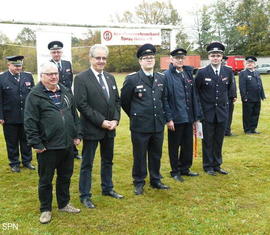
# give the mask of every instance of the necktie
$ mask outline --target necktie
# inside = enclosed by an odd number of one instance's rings
[[[57,62],[58,70],[61,71],[62,70],[60,62]]]
[[[218,76],[218,70],[215,71],[216,76]]]
[[[14,75],[14,77],[18,83],[20,81],[20,77],[19,74],[15,74],[17,75]]]
[[[102,78],[102,74],[98,74],[99,82],[101,86],[103,92],[107,100],[108,98],[109,100],[109,94],[108,93],[105,85]]]
[[[151,84],[153,85],[154,78],[153,75],[149,75],[146,77],[148,77]]]

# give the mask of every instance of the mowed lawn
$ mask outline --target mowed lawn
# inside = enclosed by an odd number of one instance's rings
[[[242,128],[242,120],[241,101],[239,95],[235,108],[232,129],[237,136],[224,138],[223,157],[224,163],[222,167],[230,172],[228,176],[220,175],[214,177],[205,174],[202,169],[201,145],[199,140],[199,156],[194,161],[192,170],[201,174],[199,177],[190,178],[186,177],[183,183],[176,182],[170,178],[170,170],[167,147],[167,136],[165,132],[161,172],[163,176],[163,182],[170,186],[170,190],[163,191],[150,188],[148,177],[145,187],[145,193],[141,196],[134,196],[131,173],[132,165],[132,147],[130,139],[129,124],[127,116],[122,112],[122,118],[117,131],[117,136],[115,140],[115,150],[113,172],[113,179],[116,191],[126,196],[123,200],[118,200],[107,197],[101,195],[100,178],[100,157],[98,151],[95,159],[93,177],[92,200],[97,205],[97,209],[84,209],[79,200],[78,184],[79,176],[80,160],[75,160],[75,166],[71,186],[71,203],[82,209],[81,213],[74,215],[57,212],[56,199],[54,195],[53,208],[53,215],[51,223],[46,225],[40,225],[39,220],[40,213],[37,191],[38,176],[36,171],[31,171],[22,168],[21,173],[11,173],[8,163],[4,138],[1,129],[0,147],[0,234],[40,235],[107,234],[135,234],[139,235],[190,234],[270,234],[270,122],[270,100],[268,99],[263,102],[258,130],[261,135],[244,135]],[[270,76],[262,76],[266,96],[270,98]],[[117,81],[120,89],[126,74],[116,74]],[[32,163],[37,166],[35,154]]]

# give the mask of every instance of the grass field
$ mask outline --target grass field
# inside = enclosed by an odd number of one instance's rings
[[[197,235],[204,234],[270,234],[270,128],[270,103],[268,99],[262,103],[261,115],[258,130],[263,132],[259,135],[244,135],[242,128],[241,102],[239,97],[235,108],[232,129],[237,136],[225,138],[223,150],[223,168],[231,173],[227,176],[220,175],[213,177],[205,174],[202,169],[201,149],[199,144],[199,157],[194,160],[192,170],[201,174],[199,177],[191,178],[185,177],[185,182],[179,183],[172,180],[169,176],[170,169],[167,148],[167,134],[164,141],[161,173],[164,177],[163,182],[170,186],[171,190],[161,191],[150,188],[148,177],[144,195],[140,196],[134,196],[131,176],[132,160],[132,149],[127,117],[123,112],[115,143],[115,152],[113,174],[115,190],[126,197],[122,200],[117,200],[101,195],[100,178],[100,159],[98,151],[94,164],[92,198],[93,202],[97,205],[97,209],[84,209],[79,201],[78,184],[80,161],[75,159],[75,167],[71,187],[71,203],[82,209],[81,213],[76,215],[65,214],[57,211],[55,196],[53,203],[53,217],[50,224],[44,225],[39,224],[39,203],[37,193],[37,171],[30,171],[22,168],[21,173],[11,173],[8,163],[4,138],[1,130],[0,137],[0,223],[0,234],[39,235],[108,234],[134,234],[138,235],[191,234]],[[269,97],[270,91],[270,76],[263,76],[263,80],[266,96]],[[124,74],[116,74],[120,89],[124,78]],[[37,165],[35,156],[32,164]]]

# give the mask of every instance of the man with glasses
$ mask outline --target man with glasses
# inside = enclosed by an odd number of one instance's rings
[[[171,169],[171,175],[173,179],[180,182],[185,180],[180,175],[191,176],[197,176],[200,174],[190,171],[190,167],[192,166],[193,154],[193,123],[201,119],[201,113],[193,77],[193,68],[189,66],[184,66],[184,61],[187,51],[181,48],[177,48],[170,53],[170,62],[169,69],[165,71],[165,85],[167,93],[166,96],[167,97],[164,108],[165,108],[166,118],[168,130],[168,146]]]
[[[69,190],[71,178],[73,172],[74,160],[72,154],[73,144],[77,145],[80,143],[79,120],[77,113],[73,96],[63,84],[58,84],[59,78],[58,69],[55,64],[51,62],[47,62],[40,67],[40,73],[41,80],[31,91],[26,101],[25,114],[24,120],[26,133],[28,142],[33,148],[37,154],[39,180],[38,191],[41,212],[40,223],[44,224],[51,222],[52,210],[52,182],[55,171],[57,172],[56,185],[57,204],[60,212],[75,213],[79,213],[80,209],[75,208],[69,204],[70,198]]]
[[[72,69],[71,62],[66,60],[62,60],[63,51],[62,50],[63,46],[64,46],[62,42],[58,41],[53,41],[48,44],[48,48],[50,51],[51,59],[50,61],[56,64],[58,69],[59,75],[59,83],[63,84],[66,88],[67,87],[70,92],[72,92],[73,74]],[[74,158],[79,159],[81,159],[81,157],[78,152],[77,148],[74,144],[74,148],[73,150],[74,154]]]
[[[77,106],[80,113],[81,124],[83,133],[83,142],[82,159],[79,183],[80,199],[86,208],[94,208],[95,206],[91,200],[92,171],[95,154],[98,144],[100,144],[101,166],[101,179],[102,195],[109,196],[117,199],[121,199],[124,197],[113,190],[114,186],[112,180],[112,172],[114,144],[115,131],[118,125],[120,118],[120,101],[117,87],[114,76],[104,71],[106,65],[109,52],[107,47],[100,44],[96,44],[90,48],[89,54],[90,68],[76,76],[74,80],[74,93]]]
[[[229,108],[229,99],[231,93],[236,97],[236,87],[233,72],[231,68],[221,64],[225,48],[224,45],[218,42],[213,42],[207,46],[208,58],[210,61],[209,65],[199,70],[196,76],[195,81],[198,91],[204,117],[203,124],[203,138],[202,142],[203,158],[203,168],[206,173],[212,176],[216,176],[217,172],[225,175],[229,173],[221,168],[222,160],[222,147],[228,118]]]
[[[260,134],[256,130],[258,123],[260,113],[261,105],[261,100],[264,100],[266,98],[264,92],[263,85],[260,76],[259,72],[255,71],[257,58],[253,56],[248,56],[245,58],[246,62],[246,69],[240,72],[239,77],[239,85],[242,102],[243,124],[243,129],[246,134]]]
[[[143,188],[145,184],[145,179],[147,175],[147,157],[148,159],[148,166],[150,177],[150,183],[153,188],[160,189],[169,189],[169,187],[161,182],[160,167],[160,163],[162,152],[163,136],[165,120],[163,105],[164,91],[164,74],[154,72],[155,58],[156,48],[151,44],[145,44],[138,49],[137,54],[141,68],[141,70],[127,76],[121,91],[121,104],[123,109],[130,118],[130,122],[131,138],[133,146],[133,168],[132,173],[135,195],[143,194]]]
[[[27,145],[23,122],[24,122],[24,116],[25,100],[31,89],[34,85],[34,82],[32,74],[27,72],[23,72],[22,69],[24,56],[8,56],[6,58],[8,62],[8,70],[0,75],[0,122],[3,126],[4,135],[6,143],[7,150],[9,162],[10,167],[12,172],[20,172],[20,163],[19,156],[21,152],[22,163],[24,167],[35,171],[35,167],[31,164],[32,158],[32,154],[31,147]]]

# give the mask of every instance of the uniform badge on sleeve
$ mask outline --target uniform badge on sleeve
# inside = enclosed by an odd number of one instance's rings
[[[31,82],[25,82],[26,87],[27,86],[31,86]]]
[[[70,72],[72,70],[70,69],[66,69],[66,72]]]
[[[209,78],[205,78],[205,81],[211,81],[213,79]]]

